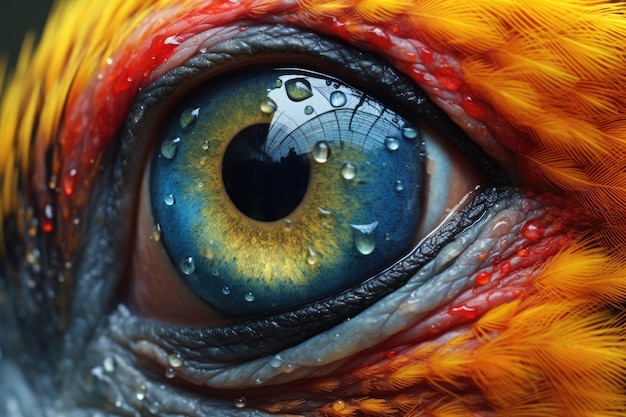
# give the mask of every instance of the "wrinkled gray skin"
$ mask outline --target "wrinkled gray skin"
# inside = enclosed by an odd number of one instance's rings
[[[218,346],[202,345],[202,335],[152,323],[138,317],[116,299],[114,280],[105,278],[120,275],[123,270],[116,255],[106,248],[124,235],[104,228],[99,219],[112,218],[129,207],[130,203],[102,186],[93,195],[99,209],[86,227],[84,247],[79,257],[71,268],[76,280],[76,294],[71,304],[70,321],[64,333],[45,326],[47,318],[41,307],[57,294],[43,294],[27,282],[40,272],[33,263],[21,258],[8,261],[0,271],[0,416],[18,417],[166,416],[263,416],[268,414],[243,406],[238,396],[210,397],[191,393],[173,383],[178,378],[215,388],[237,388],[245,398],[245,388],[285,383],[329,372],[346,362],[356,352],[375,345],[390,335],[412,327],[416,333],[420,333],[420,319],[437,306],[459,301],[459,295],[472,286],[471,275],[497,258],[506,256],[524,219],[541,215],[541,202],[524,198],[511,192],[504,193],[481,212],[471,226],[457,231],[451,240],[432,256],[432,260],[412,275],[405,284],[351,319],[309,338],[294,346],[279,349],[267,355],[234,363],[224,359],[228,353]],[[9,236],[9,241],[23,242],[22,236]],[[479,254],[487,252],[491,255],[479,262]],[[123,229],[129,225],[120,219],[118,228]]]
[[[217,399],[195,395],[169,384],[167,377],[146,373],[137,359],[142,357],[161,365],[161,371],[166,372],[172,351],[167,350],[168,340],[157,338],[153,341],[144,340],[136,334],[143,321],[121,306],[98,322],[94,330],[84,342],[84,349],[71,349],[76,341],[69,333],[65,349],[74,356],[65,355],[52,374],[38,371],[39,366],[47,372],[49,365],[31,355],[27,346],[11,347],[18,337],[13,319],[7,312],[11,300],[4,299],[2,321],[3,335],[2,344],[3,357],[0,363],[0,416],[135,416],[139,415],[232,416],[263,416],[261,411],[234,408],[235,398]],[[513,197],[496,203],[473,227],[462,232],[437,255],[435,259],[413,276],[404,287],[386,297],[359,315],[294,347],[279,352],[281,366],[276,366],[275,357],[266,357],[234,365],[194,358],[191,351],[179,351],[184,362],[175,372],[215,387],[244,387],[252,387],[259,384],[286,382],[333,369],[347,360],[339,351],[356,352],[366,346],[374,345],[387,335],[411,326],[419,333],[419,320],[432,308],[449,302],[473,284],[468,277],[481,266],[476,261],[478,254],[492,249],[492,254],[482,265],[490,263],[503,242],[512,240],[525,218],[539,214],[538,202],[531,202],[530,213],[524,199]],[[500,227],[495,234],[490,225],[509,223],[511,228],[505,234]],[[92,317],[85,317],[84,323],[92,322]],[[350,333],[350,338],[339,337]],[[285,373],[285,365],[291,370]]]

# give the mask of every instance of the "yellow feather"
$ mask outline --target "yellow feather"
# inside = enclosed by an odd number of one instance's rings
[[[428,368],[426,364],[420,361],[416,361],[400,368],[394,372],[387,378],[384,381],[384,386],[391,390],[400,390],[415,385],[424,380],[425,377],[428,373]]]
[[[402,14],[410,10],[414,5],[414,0],[357,0],[355,3],[355,8],[357,12],[367,20],[371,22],[383,22],[392,21],[398,14]]]
[[[442,49],[447,50],[446,44],[467,52],[476,52],[488,50],[504,46],[505,29],[499,24],[498,15],[510,9],[511,0],[499,0],[486,2],[479,0],[458,1],[450,0],[425,0],[423,1],[415,1],[415,7],[408,14],[415,29],[416,33],[420,33],[421,37],[425,34],[429,39],[440,40]]]
[[[471,362],[471,349],[468,349],[468,337],[464,335],[446,343],[446,347],[435,352],[429,360],[429,367],[431,372],[428,374],[427,378],[430,383],[445,391],[443,384],[454,386],[461,383],[463,377],[467,377],[467,373],[468,366]]]
[[[448,417],[466,417],[475,415],[475,413],[465,404],[463,400],[459,399],[451,399],[445,402],[441,402],[428,409],[427,413],[421,414],[415,414],[415,417],[419,416]]]
[[[617,304],[624,301],[626,292],[626,270],[624,270],[624,254],[616,260],[601,249],[584,243],[569,246],[545,265],[535,284],[548,298],[565,300],[582,298],[592,304],[596,300],[602,304]]]
[[[390,416],[394,415],[397,411],[397,409],[385,399],[369,398],[364,398],[356,401],[360,409],[360,411],[368,415],[381,417],[386,416]]]

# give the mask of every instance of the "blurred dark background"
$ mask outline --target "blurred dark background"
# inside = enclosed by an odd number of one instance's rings
[[[0,0],[0,57],[8,58],[11,68],[15,64],[25,33],[31,29],[36,34],[38,39],[42,32],[43,26],[46,20],[52,4],[54,0]]]

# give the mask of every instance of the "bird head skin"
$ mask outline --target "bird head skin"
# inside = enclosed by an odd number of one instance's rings
[[[0,413],[6,417],[187,416],[622,416],[626,411],[626,327],[623,310],[626,286],[626,5],[618,1],[376,0],[64,0],[56,5],[37,47],[27,38],[15,72],[0,71]],[[194,77],[210,84],[213,78],[236,67],[241,72],[270,61],[286,67],[326,69],[359,85],[389,83],[389,91],[409,85],[426,98],[396,92],[408,112],[428,101],[427,123],[452,124],[475,149],[462,157],[469,166],[485,161],[492,168],[453,178],[444,190],[459,188],[446,215],[391,267],[342,299],[238,319],[223,319],[177,282],[163,278],[172,267],[163,252],[150,249],[159,243],[141,202],[143,176],[156,134],[150,128],[165,116]],[[253,262],[286,264],[289,257],[259,260]],[[208,222],[221,218],[215,207]]]

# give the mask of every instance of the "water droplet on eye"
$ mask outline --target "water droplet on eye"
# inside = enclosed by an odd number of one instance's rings
[[[532,242],[536,242],[540,240],[544,237],[545,233],[545,229],[542,223],[537,219],[531,219],[524,223],[522,227],[521,232],[522,236]]]
[[[260,107],[261,111],[266,114],[273,114],[277,109],[278,108],[276,103],[271,98],[267,98],[261,103]]]
[[[254,301],[255,297],[254,296],[251,292],[249,292],[245,294],[244,298],[247,302],[251,302]]]
[[[357,173],[357,166],[351,162],[347,162],[342,165],[341,170],[341,175],[344,179],[349,180],[351,180],[355,178]]]
[[[198,189],[199,188],[203,188],[203,182],[199,181],[197,184]]]
[[[311,106],[307,105],[304,109],[305,116],[306,115],[310,115],[314,112],[314,108]]]
[[[285,82],[285,88],[288,96],[291,101],[297,102],[302,101],[309,98],[313,95],[311,84],[306,79],[302,78],[295,78],[289,80]]]
[[[38,266],[39,259],[41,254],[39,250],[37,249],[32,249],[34,250],[28,252],[26,256],[27,263],[31,266],[34,267]]]
[[[210,240],[205,251],[205,257],[210,260],[212,260],[216,258],[218,253],[218,245],[212,240]]]
[[[255,380],[255,382],[258,386],[259,385],[263,383],[263,379],[261,377],[257,377]]]
[[[284,219],[283,224],[283,230],[286,231],[291,231],[293,226],[293,224],[292,220],[288,219]]]
[[[46,204],[44,208],[44,215],[42,219],[41,217],[41,227],[44,232],[48,233],[52,232],[52,231],[54,227],[54,210],[51,204]]]
[[[37,227],[38,223],[35,218],[33,220],[28,228],[28,234],[31,238],[32,237],[36,236],[37,231]]]
[[[477,312],[476,308],[463,304],[464,305],[460,305],[452,307],[448,310],[449,314],[460,316],[467,319],[471,320],[477,317]]]
[[[246,405],[246,401],[245,397],[239,397],[235,399],[233,403],[236,408],[244,408]]]
[[[200,166],[204,166],[205,165],[207,161],[207,157],[204,156],[200,158]]]
[[[391,239],[391,235],[388,233],[386,233],[384,237],[384,238],[386,241],[390,241]]]
[[[137,388],[136,395],[137,400],[142,401],[145,399],[147,392],[147,388],[144,384]]]
[[[222,293],[225,295],[229,295],[231,292],[231,290],[229,286],[224,286],[222,289]]]
[[[170,159],[174,159],[176,155],[178,147],[181,139],[177,137],[177,138],[166,140],[162,142],[161,147],[161,153],[165,158]]]
[[[162,232],[160,224],[157,223],[153,228],[150,238],[154,241],[157,242],[159,242],[162,236]]]
[[[374,222],[369,224],[358,225],[350,224],[350,226],[353,230],[354,241],[355,247],[360,254],[364,255],[368,255],[372,253],[376,247],[376,236],[375,231],[378,224],[378,220]]]
[[[475,283],[482,286],[487,284],[491,281],[491,277],[492,277],[491,273],[485,271],[481,271],[476,275],[475,279]]]
[[[184,111],[181,115],[180,120],[180,125],[182,129],[186,129],[190,127],[197,119],[199,115],[200,108],[197,108],[193,109],[188,109]]]
[[[332,228],[334,225],[334,219],[331,211],[323,209],[320,207],[318,207],[318,212],[320,213],[321,219],[321,225],[327,228]]]
[[[178,368],[182,366],[183,364],[183,359],[181,355],[177,353],[173,353],[168,356],[168,361],[169,365],[173,368]]]
[[[165,371],[165,377],[169,379],[173,379],[176,375],[175,370],[172,368],[167,368]]]
[[[181,260],[179,265],[181,272],[182,272],[186,275],[190,275],[194,273],[196,269],[195,262],[193,258],[194,257],[188,256],[190,257],[186,257]]]
[[[316,252],[310,247],[308,247],[308,251],[306,259],[307,264],[312,266],[316,264],[318,260],[318,256]]]
[[[175,204],[175,196],[172,194],[167,194],[164,198],[164,203],[169,206],[171,206]]]
[[[274,368],[279,368],[282,364],[282,360],[281,356],[277,354],[270,360],[270,366],[272,366]]]
[[[409,139],[414,139],[418,137],[419,135],[419,131],[415,128],[409,125],[407,125],[403,127],[402,132],[404,138]]]
[[[347,98],[345,94],[340,91],[336,91],[330,94],[330,104],[334,107],[340,107],[344,106],[347,102]]]
[[[394,359],[398,356],[398,352],[394,350],[388,350],[385,354],[386,358],[390,360]]]
[[[333,402],[331,408],[335,411],[341,411],[345,409],[345,402],[342,400],[337,400]]]
[[[148,410],[151,414],[155,415],[160,411],[160,407],[159,403],[155,402],[153,402],[148,405]]]
[[[395,186],[395,190],[398,191],[402,191],[404,189],[404,185],[403,184],[400,180],[396,180]]]
[[[328,143],[324,141],[320,141],[315,143],[312,149],[312,156],[315,161],[319,163],[326,163],[330,159],[331,153],[330,147]]]
[[[209,149],[209,141],[205,139],[202,144],[201,146],[204,151],[205,149],[205,151]]]
[[[292,364],[286,364],[282,366],[281,370],[285,373],[290,373],[294,371],[295,369],[294,365]]]
[[[282,80],[278,79],[277,79],[272,86],[273,89],[277,89],[281,87],[282,87],[283,83]]]
[[[114,358],[109,356],[104,358],[103,363],[103,368],[106,372],[111,373],[115,371],[116,367],[116,362]]]
[[[396,138],[392,137],[386,137],[385,140],[385,146],[388,150],[393,151],[397,150],[399,147],[400,143]]]

